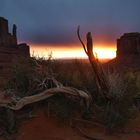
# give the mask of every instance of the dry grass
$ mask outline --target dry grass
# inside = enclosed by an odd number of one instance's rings
[[[107,74],[108,79],[110,84],[110,90],[108,94],[112,96],[112,101],[107,102],[98,95],[97,88],[95,82],[94,75],[92,75],[92,70],[89,63],[85,62],[81,60],[73,60],[68,62],[64,61],[52,60],[51,59],[45,60],[42,57],[37,60],[34,58],[27,60],[21,60],[14,66],[13,71],[10,78],[9,76],[9,81],[5,89],[15,91],[19,94],[15,96],[23,97],[29,95],[37,94],[38,93],[46,88],[51,88],[52,84],[45,83],[45,86],[40,84],[40,87],[38,87],[39,83],[42,83],[45,77],[54,77],[64,85],[74,87],[87,92],[93,97],[93,101],[88,110],[83,107],[83,112],[76,104],[77,108],[72,107],[75,103],[71,101],[67,100],[63,97],[56,97],[51,99],[51,109],[52,113],[60,119],[65,121],[75,117],[76,113],[75,112],[79,113],[81,117],[92,120],[92,118],[95,118],[106,126],[106,130],[109,132],[113,132],[118,130],[124,126],[127,121],[135,116],[135,114],[138,110],[134,103],[134,98],[139,96],[140,92],[140,79],[139,72],[131,72],[120,74]]]

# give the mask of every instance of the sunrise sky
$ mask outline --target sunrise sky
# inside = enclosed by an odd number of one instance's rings
[[[30,44],[31,48],[30,49],[32,55],[34,56],[45,57],[50,55],[51,53],[53,58],[63,59],[68,58],[87,58],[87,57],[82,47],[77,45],[78,46],[72,45],[63,45],[65,46],[61,45],[62,46],[55,45],[51,46],[53,45],[49,45],[45,44],[47,45],[34,44]],[[113,46],[96,46],[95,44],[94,49],[94,51],[93,52],[98,55],[96,56],[100,59],[111,59],[115,57],[116,57],[116,48]]]
[[[85,41],[85,35],[90,30],[93,36],[94,46],[94,50],[98,55],[99,58],[114,58],[116,50],[116,39],[124,33],[129,32],[140,32],[140,15],[139,17],[140,9],[140,0],[0,0],[0,16],[4,17],[9,20],[10,26],[10,32],[11,30],[11,25],[15,23],[17,24],[18,38],[19,42],[25,42],[31,46],[31,51],[34,55],[43,56],[47,56],[51,51],[54,58],[87,58],[78,40],[76,33],[77,26],[80,25],[81,27],[81,34],[84,41]]]

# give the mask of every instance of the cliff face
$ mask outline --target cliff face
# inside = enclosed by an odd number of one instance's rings
[[[0,81],[4,81],[5,77],[9,75],[8,74],[12,65],[14,65],[13,61],[15,60],[13,59],[18,59],[16,58],[20,56],[23,57],[30,57],[29,47],[28,45],[24,43],[22,44],[18,44],[17,41],[17,28],[15,24],[13,26],[12,33],[9,33],[8,22],[8,20],[7,20],[2,17],[0,17]]]
[[[113,70],[120,71],[124,71],[130,69],[134,70],[135,69],[140,69],[140,33],[126,33],[118,39],[117,40],[117,52],[116,52],[117,54],[116,58],[112,60],[107,63],[108,68],[115,69]]]
[[[128,56],[133,55],[137,56],[135,55],[140,55],[140,33],[125,33],[124,35],[120,37],[121,38],[117,40],[117,58],[127,57]]]

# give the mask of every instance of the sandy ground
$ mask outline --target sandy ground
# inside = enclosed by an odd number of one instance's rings
[[[34,112],[35,117],[31,119],[24,121],[19,129],[17,134],[14,136],[10,138],[13,140],[87,140],[86,138],[82,137],[80,133],[77,130],[77,129],[62,125],[59,121],[55,119],[49,118],[45,115],[43,110],[36,110],[35,114]],[[99,126],[91,124],[86,124],[79,122],[73,124],[78,127],[84,132],[90,136],[91,136],[100,140],[140,140],[140,114],[136,119],[132,121],[127,125],[124,133],[122,133],[110,135],[106,133],[104,127],[99,125]],[[4,138],[0,137],[0,140],[5,140]]]

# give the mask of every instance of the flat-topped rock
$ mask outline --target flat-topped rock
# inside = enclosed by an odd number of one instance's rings
[[[138,32],[134,33],[126,33],[117,40],[117,58],[126,57],[127,54],[127,56],[132,55],[140,55],[140,33],[136,33]]]
[[[116,51],[117,55],[116,58],[112,60],[105,64],[105,66],[107,66],[109,68],[113,69],[117,71],[127,71],[129,69],[133,70],[138,69],[140,69],[140,33],[136,32],[131,32],[133,33],[125,33],[118,39],[117,40],[117,53]]]

